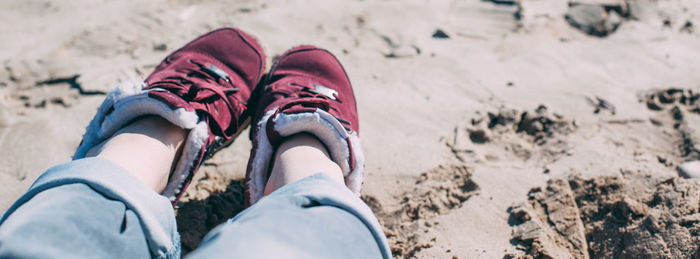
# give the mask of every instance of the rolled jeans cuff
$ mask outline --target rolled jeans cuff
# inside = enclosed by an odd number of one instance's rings
[[[295,202],[301,207],[308,206],[314,203],[324,206],[333,206],[344,210],[352,214],[362,221],[371,233],[383,257],[387,259],[391,258],[391,254],[387,240],[382,228],[376,217],[367,204],[366,204],[355,194],[343,185],[332,179],[325,174],[318,173],[313,175],[281,187],[269,195],[270,200],[285,197],[296,197],[289,199]]]
[[[313,232],[320,235],[346,236],[350,239],[355,238],[365,238],[359,229],[364,227],[368,231],[377,247],[357,247],[347,246],[335,247],[338,251],[324,251],[316,256],[327,255],[355,255],[349,257],[360,258],[366,258],[358,254],[375,254],[382,258],[388,259],[392,258],[388,243],[381,226],[369,207],[355,194],[344,185],[334,180],[322,173],[317,173],[297,181],[284,185],[228,221],[220,225],[209,233],[202,241],[199,248],[192,255],[196,258],[218,258],[222,251],[228,251],[227,255],[233,255],[240,258],[308,258],[313,257],[307,252],[331,249],[327,244],[316,244],[316,239],[302,240],[281,240],[289,242],[294,245],[282,247],[293,247],[297,249],[308,249],[299,253],[293,249],[262,249],[259,240],[267,240],[271,243],[288,236],[280,233],[281,230],[273,230],[268,227],[272,224],[281,224],[288,231],[300,231]],[[350,214],[360,221],[363,226],[355,225],[356,229],[348,229],[342,233],[328,232],[324,226],[335,223],[331,221],[321,221],[314,225],[307,225],[303,222],[298,222],[293,218],[276,218],[271,222],[268,216],[281,214],[289,216],[297,213],[311,217],[313,212],[298,210],[311,207],[333,207]],[[252,244],[242,249],[236,242],[244,240],[252,240]],[[364,249],[380,249],[366,253],[352,249]],[[315,217],[316,220],[324,217]]]
[[[174,211],[170,202],[167,198],[158,194],[122,167],[108,160],[93,157],[73,161],[52,167],[39,177],[24,195],[19,198],[0,218],[0,225],[18,208],[42,191],[69,184],[85,184],[108,199],[117,200],[123,202],[125,206],[136,214],[144,231],[152,257],[157,258],[180,258],[180,242],[175,220]]]

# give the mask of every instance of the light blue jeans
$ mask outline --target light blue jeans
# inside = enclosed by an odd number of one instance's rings
[[[180,242],[173,209],[168,199],[156,193],[121,167],[107,160],[96,158],[86,158],[55,166],[40,176],[24,195],[0,217],[0,258],[180,258]],[[280,188],[233,218],[217,227],[206,236],[198,248],[187,256],[194,258],[391,258],[387,242],[380,226],[369,208],[345,187],[322,174],[316,174]]]

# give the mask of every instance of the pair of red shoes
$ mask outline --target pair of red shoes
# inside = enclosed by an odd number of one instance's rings
[[[364,160],[358,137],[359,126],[355,98],[348,78],[340,62],[328,51],[312,46],[302,46],[291,49],[277,58],[269,73],[264,74],[265,56],[260,46],[254,38],[237,29],[225,28],[210,32],[199,37],[168,56],[145,81],[133,82],[121,85],[110,92],[89,125],[73,159],[83,158],[88,150],[111,136],[122,127],[138,117],[151,114],[161,116],[177,126],[190,130],[180,156],[163,194],[174,203],[181,197],[200,165],[217,151],[231,143],[252,120],[253,125],[250,136],[253,145],[246,175],[246,203],[250,206],[262,198],[275,149],[286,137],[303,132],[315,135],[328,149],[333,160],[338,163],[345,177],[346,186],[358,195],[363,181]]]

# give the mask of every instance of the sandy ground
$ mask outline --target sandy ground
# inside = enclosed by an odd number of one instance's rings
[[[0,196],[0,211],[6,209],[47,167],[70,160],[88,121],[108,90],[121,81],[146,76],[165,55],[201,33],[223,26],[237,26],[260,38],[269,59],[298,44],[316,44],[335,52],[350,75],[358,101],[362,141],[367,160],[363,198],[375,211],[384,226],[396,257],[441,258],[566,257],[700,257],[700,205],[697,179],[679,179],[676,169],[682,162],[700,159],[696,143],[700,118],[697,102],[700,83],[700,33],[694,26],[699,25],[700,3],[692,0],[621,1],[593,0],[585,1],[602,6],[621,23],[605,37],[591,36],[572,26],[564,16],[572,7],[564,0],[523,0],[514,5],[475,0],[338,1],[207,1],[187,0],[125,1],[85,0],[67,1],[0,1],[0,62]],[[205,164],[179,207],[178,222],[186,252],[194,248],[209,229],[242,210],[242,184],[250,143],[244,136]]]

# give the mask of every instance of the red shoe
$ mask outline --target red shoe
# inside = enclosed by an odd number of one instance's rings
[[[252,97],[250,107],[255,110],[253,117],[255,126],[251,128],[251,137],[253,145],[246,175],[247,180],[246,203],[251,205],[258,201],[263,195],[265,185],[269,176],[270,162],[278,145],[287,137],[302,132],[313,134],[327,147],[333,160],[339,165],[345,177],[345,183],[350,190],[359,195],[363,179],[364,159],[359,140],[359,125],[355,99],[350,82],[342,66],[336,58],[328,51],[311,46],[301,46],[288,51],[277,59],[271,70],[265,78],[263,84],[264,88],[257,89],[256,93],[260,98]]]
[[[92,121],[88,126],[73,159],[83,158],[88,150],[111,136],[122,127],[138,117],[151,114],[161,116],[172,123],[190,131],[180,157],[165,189],[162,194],[175,203],[183,193],[202,162],[227,145],[248,125],[250,117],[246,105],[251,93],[261,78],[265,67],[265,57],[261,48],[254,38],[237,29],[225,28],[204,34],[168,56],[146,80],[119,85],[109,93]]]

